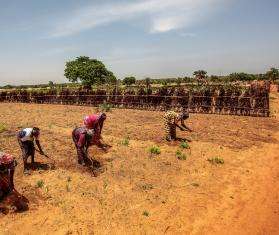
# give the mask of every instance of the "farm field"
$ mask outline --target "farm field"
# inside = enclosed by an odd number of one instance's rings
[[[70,133],[74,127],[80,125],[84,116],[95,111],[93,107],[5,103],[0,103],[0,123],[4,127],[0,134],[0,149],[15,156],[20,164],[16,167],[15,181],[16,189],[30,200],[29,211],[22,213],[11,213],[7,215],[0,215],[0,234],[212,234],[279,234],[279,153],[279,95],[271,94],[271,118],[263,118],[197,114],[192,114],[187,122],[194,132],[178,132],[178,136],[192,139],[190,150],[180,148],[180,142],[170,144],[163,139],[164,131],[161,112],[121,109],[113,109],[108,115],[103,132],[104,141],[113,146],[106,153],[93,146],[90,150],[90,155],[100,162],[100,167],[95,170],[96,178],[90,170],[77,166],[77,157]],[[56,160],[56,168],[51,170],[39,169],[35,170],[28,176],[23,175],[22,162],[15,134],[19,128],[39,125],[41,129],[41,144],[46,153]],[[151,155],[147,150],[154,145],[160,147],[161,155]],[[224,160],[224,164],[213,164],[207,160],[217,157]],[[176,155],[178,149],[185,155],[186,160],[179,160]],[[38,155],[36,161],[47,164],[48,160]],[[43,182],[40,188],[38,182]]]

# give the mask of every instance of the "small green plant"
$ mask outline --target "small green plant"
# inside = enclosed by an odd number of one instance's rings
[[[149,212],[148,211],[144,211],[143,214],[144,216],[148,217],[149,216]]]
[[[45,187],[45,192],[48,193],[49,192],[49,188],[47,187]]]
[[[108,183],[109,182],[105,181],[104,180],[103,185],[104,190],[107,189],[108,185]]]
[[[43,180],[39,180],[39,182],[38,180],[36,184],[37,188],[42,188],[44,185],[44,181]]]
[[[188,157],[179,150],[177,150],[176,153],[176,157],[180,160],[186,160],[187,158]]]
[[[67,182],[71,182],[72,181],[71,176],[68,176],[67,178]]]
[[[214,165],[223,164],[224,164],[224,160],[222,158],[216,157],[214,158],[209,159],[208,157],[207,161]]]
[[[190,149],[190,147],[188,143],[189,142],[183,141],[180,143],[180,147],[184,149]]]
[[[111,111],[112,105],[108,103],[105,102],[99,105],[99,110],[103,112],[107,112]]]
[[[121,142],[121,144],[125,146],[129,146],[129,137],[125,137]]]
[[[153,189],[153,185],[151,184],[145,184],[140,187],[145,191],[148,191]]]
[[[161,152],[160,148],[157,146],[153,146],[149,148],[149,152],[152,154],[157,155],[159,155]]]
[[[7,130],[6,126],[4,125],[6,124],[0,123],[0,133],[1,133]]]

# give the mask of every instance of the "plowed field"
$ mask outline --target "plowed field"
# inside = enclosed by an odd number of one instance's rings
[[[279,234],[279,115],[279,96],[272,95],[272,118],[260,118],[193,114],[187,123],[195,132],[178,132],[178,136],[191,139],[190,150],[180,148],[180,142],[170,144],[165,141],[162,119],[163,113],[136,110],[114,109],[109,113],[103,132],[104,141],[112,146],[106,153],[92,146],[89,154],[101,164],[95,169],[96,177],[92,174],[92,170],[78,166],[75,149],[71,139],[71,132],[74,127],[81,125],[84,116],[95,111],[92,107],[0,103],[0,123],[2,127],[0,135],[0,150],[14,155],[19,163],[16,170],[15,181],[16,189],[30,200],[28,212],[0,215],[0,234],[212,234]],[[37,126],[41,128],[41,143],[46,153],[56,161],[56,169],[48,169],[49,160],[37,155],[36,161],[40,163],[28,176],[23,175],[22,162],[15,134],[21,127]],[[161,149],[161,155],[151,155],[147,150],[155,145]],[[212,164],[207,160],[213,158],[223,159],[225,164]],[[185,155],[186,160],[179,160],[176,155],[178,149]],[[124,138],[129,138],[129,145],[123,145]],[[38,181],[43,182],[43,186],[38,188]]]

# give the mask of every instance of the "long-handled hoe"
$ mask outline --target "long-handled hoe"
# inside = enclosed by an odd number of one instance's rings
[[[53,162],[50,163],[51,169],[55,169],[55,167],[56,163],[54,159],[50,157],[46,154],[43,154],[37,149],[34,150],[36,151],[41,155],[45,157],[51,161]]]

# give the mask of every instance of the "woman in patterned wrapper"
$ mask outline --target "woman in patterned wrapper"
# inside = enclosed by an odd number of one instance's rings
[[[14,187],[14,179],[13,181],[14,175],[14,171],[15,167],[17,164],[13,157],[11,155],[1,152],[0,153],[0,200],[5,196],[13,191]]]
[[[0,152],[0,212],[4,213],[4,214],[8,213],[11,208],[16,209],[16,211],[24,211],[28,209],[28,199],[26,198],[17,191],[14,186],[14,174],[15,168],[17,165],[17,163],[13,156],[9,155],[10,154]]]
[[[173,111],[167,111],[164,115],[164,125],[166,136],[166,140],[169,141],[175,141],[176,139],[176,127],[178,127],[181,131],[185,131],[187,130],[191,132],[193,131],[188,127],[185,125],[184,121],[189,118],[189,113],[185,111],[181,112],[182,113],[177,113]],[[181,121],[181,125],[177,124]]]

